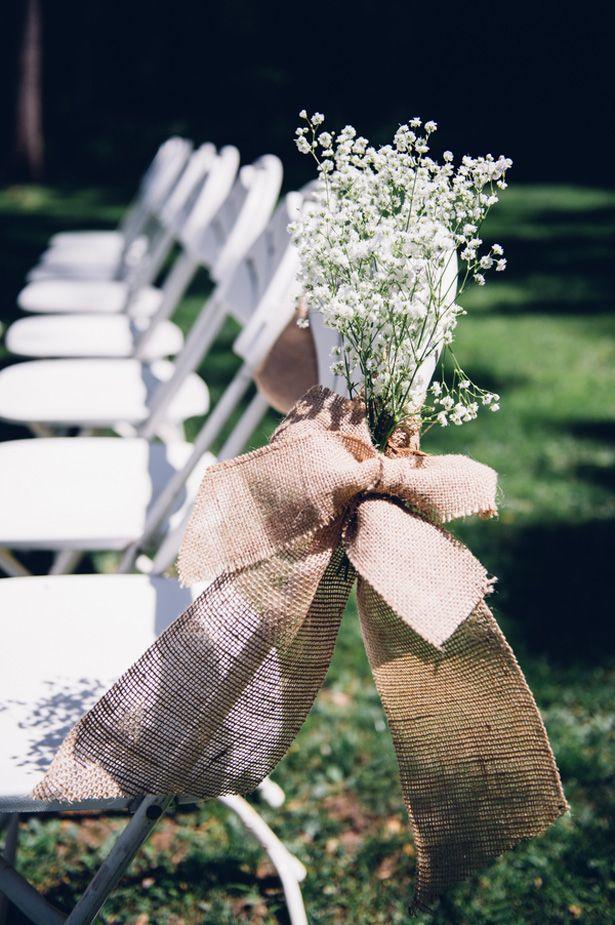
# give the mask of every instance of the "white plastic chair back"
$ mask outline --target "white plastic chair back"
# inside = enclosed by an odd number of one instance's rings
[[[170,194],[160,209],[159,220],[162,226],[174,235],[178,235],[183,223],[187,218],[202,184],[215,161],[216,155],[216,147],[210,143],[205,143],[192,153],[186,166]]]
[[[202,245],[211,247],[211,276],[219,283],[235,267],[262,232],[271,214],[272,204],[278,197],[282,183],[283,169],[281,161],[275,155],[267,154],[242,169],[230,195],[220,208],[209,228],[212,236],[210,245],[204,237]]]
[[[186,139],[176,138],[170,140],[165,145],[152,176],[148,178],[144,192],[144,198],[148,211],[153,213],[160,209],[164,201],[171,191],[178,180],[187,163],[193,148],[192,142]]]
[[[133,273],[129,284],[133,292],[153,282],[163,265],[175,241],[181,245],[182,250],[167,273],[161,287],[162,297],[159,307],[136,345],[136,356],[142,356],[157,325],[170,317],[197,271],[199,263],[192,243],[207,227],[232,190],[239,160],[239,152],[229,145],[217,154],[206,145],[200,150],[193,170],[192,162],[184,172],[189,174],[185,184],[180,180],[181,189],[171,206],[171,215],[167,209],[167,220],[172,223],[172,231],[165,227],[153,245],[150,254]],[[133,304],[129,300],[128,309],[129,315]]]
[[[149,419],[138,429],[141,436],[151,437],[163,420],[168,405],[187,376],[195,370],[216,338],[228,315],[232,313],[241,324],[250,317],[258,303],[259,294],[258,289],[254,290],[251,298],[236,310],[232,302],[226,297],[227,287],[231,285],[244,259],[242,253],[242,259],[231,275],[226,276],[204,306],[189,333],[182,350],[175,359],[175,367],[172,377],[158,388],[152,400]],[[278,159],[260,158],[240,182],[242,186],[247,182],[258,189],[258,195],[242,195],[242,204],[229,237],[234,235],[233,252],[238,257],[240,238],[245,252],[250,242],[259,232],[267,238],[267,227],[279,189]],[[191,215],[187,223],[192,225],[190,236],[193,241],[198,235]],[[212,168],[199,199],[204,196],[215,168]],[[171,272],[174,278],[182,271],[180,262]],[[242,230],[241,235],[234,236],[235,225]],[[264,245],[264,252],[268,253],[274,244]],[[254,272],[248,268],[245,272],[249,275]],[[258,241],[252,247],[259,249]],[[165,307],[164,298],[160,314]]]
[[[203,186],[209,172],[216,163],[216,150],[214,145],[207,143],[193,152],[179,179],[161,208],[157,217],[158,227],[151,233],[145,253],[136,260],[135,265],[125,276],[132,293],[154,282],[171,251],[175,240],[179,239],[182,227],[187,220]]]
[[[195,262],[210,267],[210,260],[207,251],[201,252],[201,240],[204,230],[216,215],[230,194],[239,168],[240,160],[239,151],[233,146],[226,146],[220,150],[216,160],[212,165],[204,184],[179,234],[180,243]]]
[[[259,364],[266,354],[262,351],[277,338],[293,315],[299,293],[297,278],[299,267],[299,256],[288,231],[288,224],[297,218],[302,206],[302,194],[292,191],[282,200],[267,227],[233,275],[232,283],[224,290],[224,297],[229,305],[230,313],[243,327],[233,346],[234,351],[254,366]]]
[[[348,393],[345,381],[342,376],[334,374],[331,370],[333,348],[341,346],[341,337],[338,332],[327,327],[320,312],[316,311],[310,311],[310,326],[314,339],[316,351],[320,383],[348,398]],[[441,292],[447,304],[454,301],[457,288],[457,278],[458,266],[456,254],[452,253],[441,279]],[[419,372],[417,381],[421,384],[425,394],[433,376],[439,357],[439,351],[434,351],[423,363]]]
[[[149,217],[150,208],[155,209],[158,196],[157,186],[163,173],[176,157],[180,162],[186,152],[186,143],[189,147],[188,154],[192,144],[181,138],[174,136],[161,144],[140,182],[136,196],[123,217],[119,227],[127,245],[141,232]]]
[[[171,195],[183,174],[192,152],[192,143],[183,139],[173,139],[168,142],[157,166],[147,183],[143,198],[130,212],[130,218],[123,228],[124,240],[122,254],[115,273],[115,279],[126,281],[133,289],[152,281],[158,269],[157,261],[163,262],[167,254],[168,248],[165,237],[166,229],[160,225],[159,214],[165,202]],[[155,227],[151,229],[152,219]]]

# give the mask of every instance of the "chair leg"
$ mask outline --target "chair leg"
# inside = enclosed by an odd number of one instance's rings
[[[280,877],[286,900],[291,925],[309,925],[299,884],[306,876],[306,869],[301,863],[283,844],[253,807],[242,797],[234,795],[226,795],[217,799],[236,813],[246,827],[257,839],[268,854]]]
[[[30,576],[31,572],[13,555],[11,551],[5,548],[0,548],[0,570],[4,571],[9,577],[23,577]]]
[[[13,866],[15,862],[17,847],[19,824],[19,814],[12,814],[0,817],[0,831],[6,828],[6,832],[2,857],[9,865]],[[9,901],[7,897],[4,893],[0,893],[0,925],[5,925],[8,912]]]
[[[4,849],[0,858],[0,924],[4,925],[10,903],[20,910],[33,925],[60,925],[65,922],[65,916],[48,903],[14,868],[17,846],[19,819],[19,814],[13,814],[8,817]],[[4,816],[1,821],[5,821]]]
[[[66,925],[89,925],[95,918],[119,881],[135,855],[172,801],[172,797],[147,796],[143,799],[134,815],[119,836],[109,854],[86,889],[82,897],[66,920]]]
[[[49,572],[50,575],[64,575],[72,573],[84,555],[84,552],[80,550],[62,550],[56,554],[51,568]]]
[[[270,778],[266,776],[257,787],[259,794],[266,803],[273,808],[278,808],[282,806],[285,800],[285,794],[282,788]]]

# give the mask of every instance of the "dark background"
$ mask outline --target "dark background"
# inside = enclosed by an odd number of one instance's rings
[[[320,3],[279,3],[268,0],[144,2],[140,0],[43,0],[43,83],[46,181],[132,184],[163,137],[177,131],[199,140],[238,144],[245,161],[269,150],[285,161],[287,185],[304,181],[313,171],[294,151],[291,139],[301,107],[324,111],[330,128],[350,122],[377,142],[390,137],[395,125],[417,113],[440,122],[439,144],[458,153],[504,153],[514,158],[514,180],[613,184],[613,35],[608,3],[540,3],[528,4],[409,2],[366,0]],[[5,0],[0,55],[0,80],[6,99],[2,109],[2,152],[10,152],[13,131],[17,54],[25,1]],[[4,157],[4,180],[19,179],[19,170]]]

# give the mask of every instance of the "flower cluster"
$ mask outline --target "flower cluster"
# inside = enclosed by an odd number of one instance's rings
[[[382,443],[401,422],[419,418],[425,423],[461,423],[475,417],[480,403],[497,409],[497,399],[472,384],[453,358],[453,383],[427,388],[438,359],[450,348],[458,318],[465,313],[457,300],[470,281],[482,286],[488,270],[504,271],[506,264],[500,244],[485,247],[480,236],[481,223],[506,184],[505,175],[512,162],[504,157],[463,157],[457,167],[450,151],[444,152],[441,164],[430,156],[430,139],[437,128],[436,123],[415,118],[397,129],[392,144],[376,148],[348,125],[337,134],[321,130],[323,115],[300,113],[306,124],[296,130],[296,143],[300,152],[315,157],[319,177],[305,211],[290,229],[301,256],[301,286],[311,309],[321,311],[327,324],[340,333],[340,346],[333,358],[335,371],[344,375],[351,395],[363,392],[373,435]]]

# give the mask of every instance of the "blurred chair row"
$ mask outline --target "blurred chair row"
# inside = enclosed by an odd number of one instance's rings
[[[276,205],[283,177],[280,161],[269,154],[242,168],[237,149],[206,144],[195,150],[185,139],[173,138],[161,146],[143,179],[137,196],[117,232],[84,231],[54,235],[18,298],[28,316],[12,324],[5,337],[9,351],[29,359],[0,371],[0,418],[26,425],[37,438],[0,443],[0,567],[11,577],[0,580],[1,640],[0,703],[0,818],[6,827],[4,857],[0,861],[0,890],[34,923],[65,921],[14,868],[19,813],[67,811],[73,804],[40,804],[28,796],[69,727],[202,590],[182,588],[164,574],[173,563],[198,485],[207,466],[241,452],[268,410],[267,401],[258,391],[247,401],[254,375],[295,313],[298,259],[286,228],[305,203],[302,193],[289,193]],[[72,924],[92,921],[171,798],[144,794],[142,800],[96,801],[78,807],[101,812],[131,809],[135,813],[67,920]],[[306,873],[249,803],[236,795],[221,798],[259,839],[280,873],[292,925],[307,922],[298,883]],[[214,404],[196,369],[207,369],[208,354],[229,317],[241,328],[232,346],[240,367]],[[208,270],[214,286],[184,340],[172,317],[201,266]],[[122,553],[116,574],[71,574],[84,553],[106,549]],[[47,550],[55,556],[49,576],[32,577],[18,557],[22,550]],[[319,371],[325,385],[332,334],[317,323],[313,328]],[[193,443],[185,440],[184,421],[205,414],[205,419]],[[270,781],[263,782],[262,796],[279,806],[284,794]],[[228,433],[215,457],[211,447]]]

